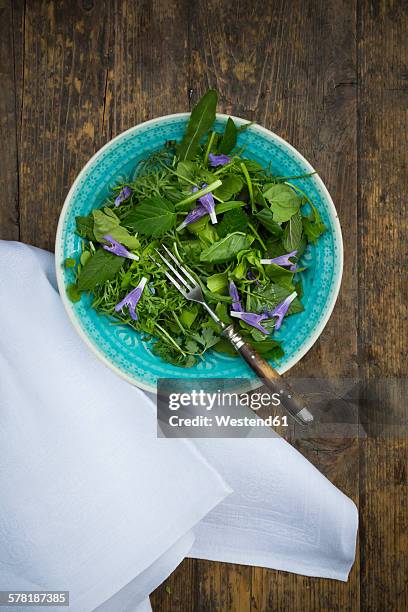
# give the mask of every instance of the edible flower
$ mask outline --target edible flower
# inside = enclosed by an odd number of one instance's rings
[[[128,186],[124,186],[121,190],[117,197],[115,198],[114,203],[116,207],[120,205],[123,201],[125,201],[130,198],[131,194],[132,196],[133,190]]]
[[[211,192],[199,198],[198,202],[203,206],[210,216],[212,223],[215,224],[218,222],[215,211],[215,202]],[[202,183],[202,187],[203,189],[208,186],[207,183]],[[193,192],[199,191],[197,187],[194,187]]]
[[[283,255],[270,259],[261,259],[260,262],[262,264],[273,264],[273,263],[282,267],[289,267],[290,271],[296,271],[296,265],[289,259],[296,256],[298,251],[297,249],[287,254]]]
[[[256,285],[258,286],[262,285],[261,284],[258,279],[253,273],[251,270],[248,270],[247,274],[247,278],[252,281],[255,281]]]
[[[238,292],[237,288],[234,282],[230,280],[229,287],[229,293],[232,299],[232,309],[237,312],[243,312],[243,310]]]
[[[125,306],[127,306],[131,317],[135,322],[138,318],[135,310],[136,306],[142,294],[148,278],[143,277],[136,288],[126,295],[124,299],[118,303],[115,307],[116,312],[122,311]]]
[[[268,318],[278,317],[275,324],[275,330],[278,330],[281,326],[284,317],[289,309],[290,305],[297,296],[297,292],[296,291],[291,294],[276,307],[273,311],[265,313]]]
[[[128,251],[125,246],[124,246],[113,238],[111,235],[106,235],[102,238],[111,244],[109,245],[103,245],[104,249],[116,255],[137,261],[139,258],[138,256]]]
[[[198,206],[188,213],[188,214],[183,221],[176,229],[176,231],[179,231],[183,229],[188,225],[198,220],[202,217],[209,213],[207,211],[200,203]]]
[[[210,153],[208,157],[209,157],[210,166],[214,167],[218,166],[222,166],[230,162],[231,158],[228,156],[224,154],[216,155],[212,153]]]
[[[264,320],[270,318],[267,313],[259,314],[243,312],[235,312],[233,311],[229,313],[231,317],[239,318],[251,326],[254,327],[265,334],[270,334],[270,331],[263,327],[260,323]]]

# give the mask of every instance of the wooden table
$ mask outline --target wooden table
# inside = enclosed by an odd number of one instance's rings
[[[345,245],[345,267],[341,292],[333,316],[317,344],[295,369],[297,375],[357,376],[369,382],[378,377],[405,377],[407,366],[407,286],[402,283],[406,271],[408,182],[407,178],[408,80],[407,2],[395,0],[239,0],[233,1],[145,0],[80,0],[76,1],[0,0],[0,58],[2,85],[0,92],[0,229],[2,238],[19,240],[52,250],[59,212],[72,181],[89,157],[108,140],[127,128],[152,117],[188,109],[210,85],[220,92],[220,109],[261,123],[292,143],[315,165],[332,194],[341,220]],[[347,584],[256,568],[187,559],[151,597],[155,612],[227,610],[233,611],[408,610],[407,458],[408,444],[402,435],[339,439],[299,440],[298,447],[313,463],[360,506],[359,553]]]

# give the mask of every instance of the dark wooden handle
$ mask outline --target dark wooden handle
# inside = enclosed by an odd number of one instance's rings
[[[242,343],[237,343],[236,347],[238,351],[268,389],[274,393],[279,394],[280,400],[283,407],[299,423],[303,425],[313,422],[313,416],[308,409],[302,399],[290,386],[271,365],[254,350],[251,345],[243,341]]]

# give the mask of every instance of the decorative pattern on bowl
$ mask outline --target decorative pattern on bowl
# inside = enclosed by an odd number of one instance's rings
[[[56,239],[56,265],[59,290],[70,320],[91,349],[112,369],[131,383],[149,391],[156,391],[156,382],[158,377],[193,378],[218,378],[221,371],[224,378],[248,378],[253,389],[258,385],[253,374],[243,360],[211,351],[205,360],[190,369],[184,369],[164,362],[151,352],[152,341],[142,341],[140,335],[125,325],[115,324],[107,317],[98,315],[91,307],[91,298],[85,297],[76,304],[69,302],[65,288],[72,280],[72,271],[64,267],[65,257],[79,256],[81,240],[75,233],[75,216],[88,214],[96,207],[100,207],[120,178],[131,176],[137,163],[148,154],[161,148],[166,140],[180,140],[189,114],[183,113],[157,118],[134,127],[121,134],[108,143],[94,155],[79,174],[66,198],[59,222]],[[285,355],[280,362],[272,364],[282,373],[290,369],[314,344],[329,319],[337,297],[341,281],[343,261],[343,252],[341,230],[334,204],[320,177],[316,175],[295,181],[315,204],[329,229],[319,240],[316,246],[309,247],[301,260],[309,267],[303,274],[304,295],[302,299],[305,308],[304,312],[286,318],[280,330],[273,336],[283,342]],[[265,166],[270,166],[274,174],[291,176],[314,172],[313,168],[292,146],[275,134],[256,124],[239,134],[239,146],[245,145],[245,155]],[[216,128],[221,129],[225,124],[228,116],[217,114]],[[233,117],[238,125],[247,121]]]

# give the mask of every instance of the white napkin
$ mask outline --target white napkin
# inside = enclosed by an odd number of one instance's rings
[[[187,556],[263,566],[315,576],[346,580],[354,559],[357,524],[357,508],[291,446],[265,428],[263,439],[185,440],[156,439],[155,406],[148,396],[111,373],[83,344],[69,322],[56,289],[53,255],[18,243],[0,242],[0,589],[70,590],[71,609],[75,612],[88,612],[98,607],[102,612],[148,610],[147,595]]]

